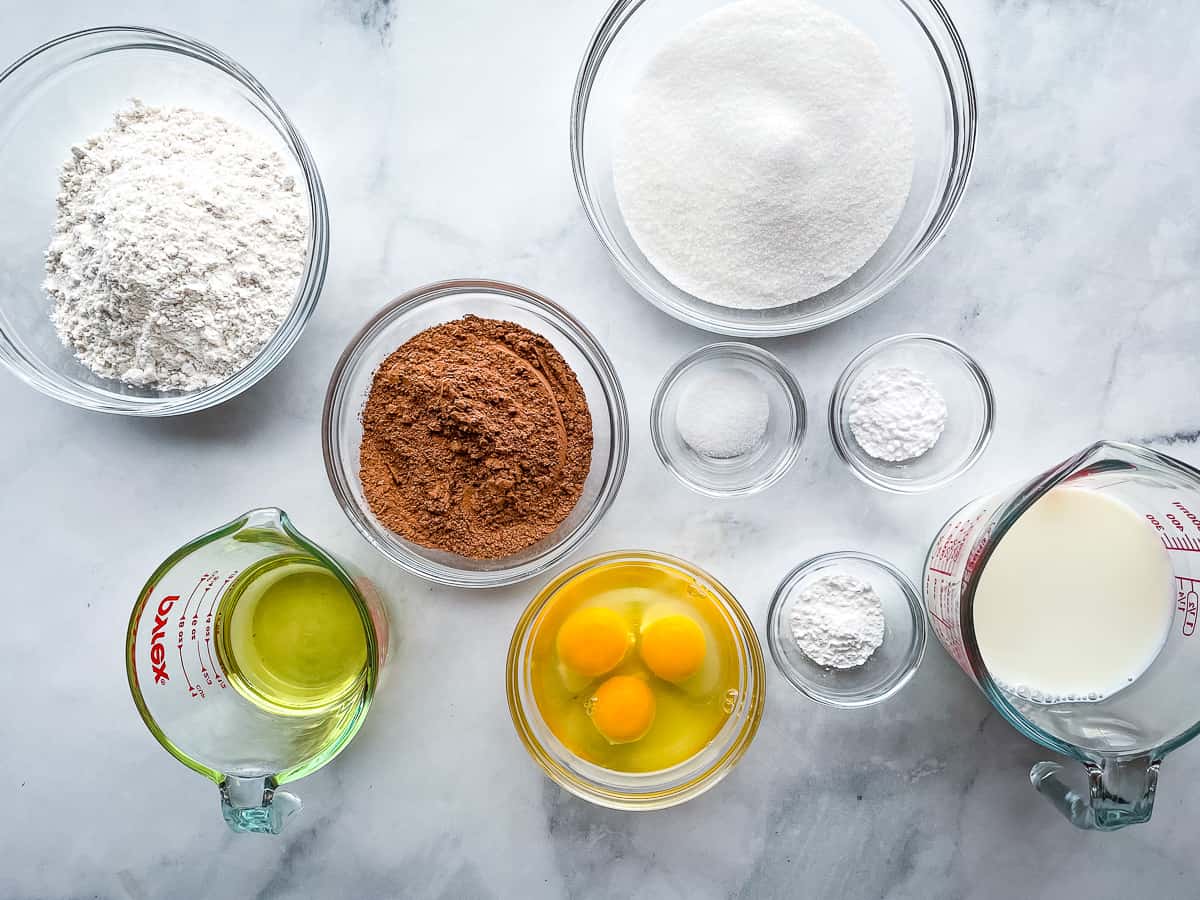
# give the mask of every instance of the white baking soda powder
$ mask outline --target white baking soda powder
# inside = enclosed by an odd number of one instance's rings
[[[847,401],[847,422],[857,443],[869,456],[883,461],[902,462],[918,458],[932,449],[943,433],[948,417],[948,405],[935,385],[923,372],[903,366],[879,368],[867,374],[854,388]]]
[[[676,286],[707,302],[731,308],[766,309],[794,303],[827,291],[857,272],[887,240],[907,200],[913,176],[914,144],[910,104],[902,85],[869,36],[842,17],[808,0],[741,0],[704,15],[678,33],[652,60],[629,101],[614,152],[614,181],[619,206],[630,233],[651,264]]]
[[[883,643],[885,631],[885,619],[881,600],[871,584],[846,574],[833,574],[816,579],[799,593],[792,607],[790,621],[793,637],[802,652],[816,664],[842,669],[863,665]]]

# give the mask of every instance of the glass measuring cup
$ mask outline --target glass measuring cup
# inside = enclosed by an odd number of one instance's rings
[[[1030,774],[1033,785],[1077,827],[1110,831],[1149,820],[1163,756],[1200,734],[1200,698],[1193,689],[1200,675],[1200,639],[1195,638],[1200,587],[1200,471],[1168,456],[1131,444],[1099,442],[1018,488],[979,498],[955,513],[936,536],[924,565],[924,594],[932,628],[943,645],[1009,723],[1038,744],[1082,762],[1087,774],[1087,793],[1075,792],[1059,776],[1062,766],[1052,762],[1036,763]],[[1164,645],[1147,670],[1130,685],[1099,701],[1039,702],[1001,689],[982,660],[972,617],[975,593],[994,548],[1017,519],[1052,488],[1067,483],[1072,487],[1103,493],[1141,515],[1160,538],[1171,565],[1176,596],[1174,617]],[[1087,640],[1087,622],[1081,622],[1077,633],[1062,638]]]
[[[180,762],[219,785],[223,818],[234,832],[278,833],[301,801],[278,786],[307,775],[334,758],[358,731],[370,706],[387,652],[388,623],[383,602],[366,579],[352,577],[341,564],[297,532],[282,509],[255,509],[179,548],[150,576],[133,609],[127,634],[126,661],[128,680],[138,710],[153,735]]]

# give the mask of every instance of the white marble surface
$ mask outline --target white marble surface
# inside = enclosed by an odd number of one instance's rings
[[[631,463],[622,493],[584,553],[633,545],[688,556],[729,584],[761,626],[772,587],[795,562],[819,551],[855,546],[893,559],[914,577],[935,527],[963,500],[1056,461],[1098,437],[1138,439],[1200,463],[1200,401],[1197,394],[1200,81],[1200,10],[1189,0],[1146,2],[951,0],[980,79],[982,116],[975,178],[948,236],[905,284],[873,308],[816,334],[768,342],[799,374],[815,416],[801,464],[765,497],[714,504],[669,480],[652,455],[646,425],[650,390],[671,361],[710,338],[653,310],[621,282],[583,218],[569,174],[566,115],[576,66],[607,0],[274,0],[163,4],[154,0],[2,0],[0,58],[6,61],[54,35],[89,25],[139,23],[173,28],[216,44],[247,66],[275,93],[308,139],[326,181],[332,217],[332,261],[321,305],[291,357],[257,388],[221,408],[177,421],[138,421],[84,413],[44,399],[5,374],[0,379],[0,525],[6,619],[0,630],[0,897],[578,896],[920,898],[1195,896],[1198,872],[1193,824],[1200,797],[1200,745],[1168,758],[1152,823],[1109,836],[1076,832],[1028,788],[1026,770],[1045,754],[1002,723],[935,642],[915,682],[885,707],[853,713],[817,708],[772,673],[761,735],[737,770],[709,795],[667,813],[632,815],[592,808],[548,783],[516,741],[503,698],[503,660],[512,624],[536,585],[469,595],[437,590],[396,572],[357,537],[334,503],[321,466],[318,419],[327,376],[344,343],[370,312],[399,291],[440,277],[478,275],[520,281],[571,306],[607,345],[624,382],[633,420]],[[295,787],[307,806],[278,839],[232,836],[220,820],[215,787],[175,763],[145,731],[128,696],[121,651],[128,610],[145,576],[171,548],[248,507],[283,506],[305,531],[360,564],[396,599],[401,642],[389,683],[361,734],[339,760]],[[955,485],[923,497],[887,497],[854,480],[833,456],[822,413],[839,368],[868,342],[907,329],[942,333],[974,351],[993,377],[1001,409],[995,443],[977,468]]]

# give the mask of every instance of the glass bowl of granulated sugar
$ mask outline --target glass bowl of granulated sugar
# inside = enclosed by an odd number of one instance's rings
[[[318,301],[328,259],[328,221],[324,191],[310,151],[281,107],[251,74],[216,49],[179,35],[144,28],[108,27],[67,34],[33,50],[0,73],[0,356],[0,362],[30,386],[58,400],[96,411],[139,416],[169,416],[212,407],[248,389],[276,366],[294,345]]]
[[[976,136],[976,97],[970,65],[955,27],[939,0],[617,0],[599,26],[579,71],[571,111],[571,154],[576,185],[588,218],[621,274],[645,298],[667,313],[700,328],[732,336],[765,337],[813,330],[865,308],[897,285],[939,240],[959,203],[971,168]]]

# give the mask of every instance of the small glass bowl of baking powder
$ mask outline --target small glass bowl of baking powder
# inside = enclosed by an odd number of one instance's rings
[[[922,661],[927,641],[927,630],[924,607],[916,589],[906,576],[888,562],[873,555],[854,551],[825,553],[800,564],[783,579],[770,604],[766,628],[770,653],[780,673],[798,690],[813,700],[839,708],[858,708],[872,705],[892,697],[910,681]],[[805,654],[793,633],[793,612],[801,596],[819,579],[835,575],[848,575],[871,586],[882,605],[884,630],[882,642],[862,665],[847,668],[819,665]]]
[[[995,415],[995,400],[989,380],[980,365],[962,349],[946,339],[924,334],[905,334],[881,340],[858,354],[847,366],[834,387],[829,406],[829,428],[836,452],[858,478],[873,486],[896,493],[919,493],[945,485],[966,471],[979,459],[991,439]],[[871,455],[856,436],[852,412],[863,391],[870,391],[898,372],[931,387],[940,398],[942,429],[928,449],[909,459],[891,460]],[[910,441],[915,430],[912,422],[902,422]]]
[[[278,365],[294,345],[316,306],[324,280],[329,252],[329,228],[326,198],[315,162],[302,138],[277,102],[247,70],[212,46],[175,34],[139,27],[103,27],[67,34],[36,48],[0,72],[0,204],[5,213],[0,228],[0,363],[42,394],[85,409],[134,416],[169,416],[197,411],[224,402],[252,386]],[[217,384],[188,392],[160,391],[99,376],[82,364],[60,339],[49,315],[55,304],[43,288],[47,245],[54,231],[60,169],[76,143],[111,126],[113,115],[135,97],[152,106],[184,106],[216,115],[246,129],[272,146],[295,174],[300,194],[307,202],[309,224],[304,268],[296,284],[291,307],[275,332],[248,364]]]
[[[677,362],[663,378],[651,403],[651,437],[655,449],[664,466],[684,485],[702,494],[719,498],[749,495],[761,491],[783,477],[796,461],[806,432],[807,420],[805,399],[798,381],[776,356],[755,346],[736,342],[721,342],[702,347]],[[696,423],[701,439],[688,435],[688,410],[703,409],[703,405],[730,399],[734,392],[762,403],[762,416],[751,422],[708,421]],[[705,454],[691,444],[704,448],[706,443],[716,447],[728,444],[736,453]]]

